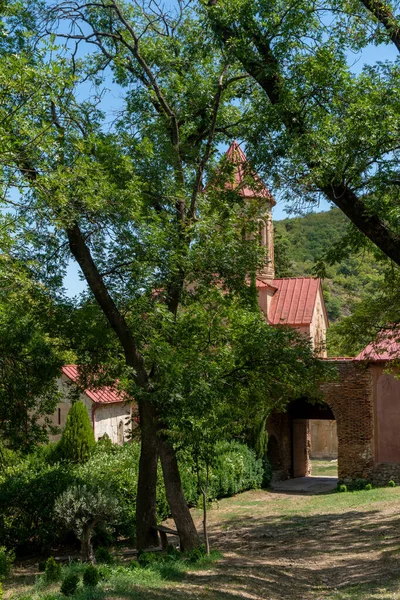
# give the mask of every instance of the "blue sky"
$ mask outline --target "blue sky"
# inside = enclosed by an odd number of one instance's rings
[[[365,64],[374,64],[378,62],[391,61],[395,61],[398,57],[396,49],[393,45],[382,46],[370,46],[364,49],[362,53],[348,53],[348,61],[351,68],[354,73],[359,73]],[[122,96],[124,92],[112,83],[111,74],[106,82],[106,86],[108,90],[105,94],[101,105],[106,114],[107,121],[110,125],[123,104]],[[79,269],[75,262],[71,259],[67,274],[64,280],[64,284],[68,294],[71,297],[78,294],[86,289],[86,283],[82,281],[79,275]],[[274,220],[280,220],[288,217],[287,211],[288,207],[278,197],[276,206],[274,210]],[[313,209],[314,212],[326,211],[330,209],[330,203],[324,200],[322,200],[319,206]],[[81,91],[82,95],[86,93],[90,93],[90,89],[83,87]],[[172,5],[175,0],[167,0],[166,5],[168,7]]]

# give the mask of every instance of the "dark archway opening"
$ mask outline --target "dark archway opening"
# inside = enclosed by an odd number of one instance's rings
[[[316,476],[321,477],[337,477],[337,450],[338,446],[335,416],[331,408],[325,403],[309,403],[306,398],[301,398],[291,403],[288,411],[291,423],[292,443],[292,477]]]

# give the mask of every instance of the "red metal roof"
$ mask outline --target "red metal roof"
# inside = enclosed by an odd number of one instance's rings
[[[359,361],[385,361],[399,359],[400,357],[400,330],[387,330],[389,331],[382,332],[378,335],[377,339],[366,346],[355,359]]]
[[[268,317],[269,322],[274,325],[282,324],[293,325],[308,325],[311,323],[318,291],[320,284],[320,279],[308,278],[284,278],[272,280],[270,283],[263,283],[264,287],[269,285],[277,289],[272,297]],[[257,281],[257,287],[262,287],[261,282]]]
[[[225,184],[226,189],[238,189],[240,194],[246,198],[265,198],[269,200],[274,207],[276,203],[270,192],[261,179],[258,174],[252,171],[249,163],[244,153],[237,142],[238,141],[234,141],[229,148],[226,154],[230,162],[236,166],[234,174],[234,182]],[[254,182],[254,186],[252,183],[250,188],[250,184],[249,180],[251,177]]]
[[[93,402],[100,404],[127,402],[128,400],[127,396],[122,392],[113,387],[107,386],[103,386],[105,387],[90,389],[85,389],[84,392]],[[79,385],[79,377],[78,366],[73,364],[62,366],[62,373],[72,381],[78,385]]]

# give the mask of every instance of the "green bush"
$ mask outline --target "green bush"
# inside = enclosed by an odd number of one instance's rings
[[[13,563],[15,559],[15,555],[12,551],[8,551],[4,546],[0,546],[0,581],[4,580],[8,576]]]
[[[87,409],[83,402],[77,401],[72,406],[68,413],[67,420],[62,436],[57,448],[60,459],[75,463],[80,463],[84,462],[88,459],[95,444],[93,429],[89,417]]]
[[[60,590],[61,593],[66,596],[70,596],[74,594],[76,592],[79,582],[79,578],[77,574],[73,573],[71,573],[66,576],[63,581]]]
[[[123,446],[96,444],[88,460],[81,464],[72,464],[65,462],[57,464],[47,464],[46,460],[52,461],[53,451],[43,450],[26,459],[0,483],[0,544],[9,547],[16,547],[18,551],[45,551],[57,544],[73,539],[55,519],[54,512],[55,501],[69,488],[89,482],[100,488],[112,489],[121,511],[113,538],[102,525],[97,525],[95,541],[103,546],[111,544],[119,537],[135,538],[135,517],[140,445],[137,441]],[[210,469],[209,498],[214,499],[261,487],[263,479],[263,464],[248,447],[237,442],[220,442],[217,447],[217,459]],[[185,497],[189,505],[195,506],[199,498],[198,481],[194,462],[189,453],[180,451],[178,458]],[[157,488],[157,517],[160,521],[170,515],[160,466]]]
[[[364,479],[362,478],[358,478],[354,480],[351,486],[352,489],[355,490],[364,490],[368,482]]]
[[[262,460],[256,458],[255,452],[243,444],[236,442],[220,442],[217,446],[217,459],[211,470],[210,481],[209,497],[214,498],[218,498],[230,496],[251,489],[257,489],[261,487],[263,479],[263,469]]]
[[[347,486],[344,484],[340,484],[342,485],[339,485],[337,489],[339,493],[344,493],[348,491]]]
[[[262,488],[268,488],[271,482],[272,476],[272,468],[268,459],[265,455],[262,460],[263,470]]]
[[[98,584],[100,579],[100,575],[97,569],[94,565],[88,565],[85,570],[83,574],[83,583],[85,586],[89,586],[94,587]]]
[[[394,480],[390,480],[388,483],[388,486],[391,487],[396,487],[396,484]]]
[[[45,569],[45,578],[48,583],[59,581],[61,577],[62,568],[60,564],[55,561],[54,557],[49,557],[46,562]]]
[[[140,566],[144,568],[148,567],[153,564],[159,561],[160,556],[159,558],[155,552],[151,552],[139,551],[137,555],[137,560]]]
[[[0,600],[3,600],[4,596],[4,594],[2,584],[0,580]]]
[[[103,547],[100,547],[95,550],[95,558],[97,563],[106,564],[111,565],[114,561],[114,559],[109,550]]]
[[[368,491],[372,490],[372,485],[371,483],[367,483],[365,487],[365,490]]]
[[[45,551],[55,544],[64,540],[60,526],[53,520],[53,509],[56,498],[71,485],[75,482],[75,477],[71,468],[67,465],[60,465],[50,466],[46,464],[37,462],[36,457],[33,463],[29,460],[24,461],[16,472],[8,476],[0,485],[0,543],[10,548],[15,547],[17,551],[23,549],[31,551]]]

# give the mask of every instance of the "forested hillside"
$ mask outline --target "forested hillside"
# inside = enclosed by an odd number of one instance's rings
[[[275,232],[276,240],[275,247],[277,276],[309,276],[315,274],[315,264],[333,244],[340,242],[346,232],[348,221],[341,211],[335,208],[327,212],[313,213],[302,217],[290,218],[275,222]],[[331,323],[339,322],[344,316],[351,314],[352,304],[366,294],[373,294],[382,283],[381,268],[371,253],[364,251],[363,253],[349,256],[335,265],[326,267],[328,277],[324,280],[323,284],[329,317]]]

